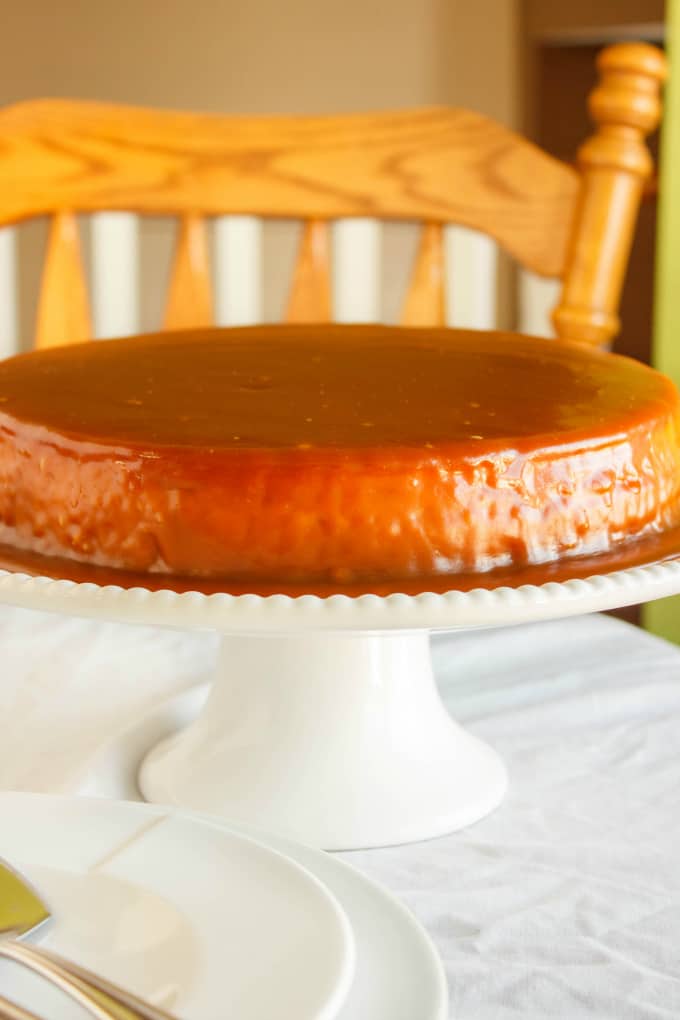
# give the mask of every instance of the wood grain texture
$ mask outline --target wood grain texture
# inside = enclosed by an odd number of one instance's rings
[[[163,326],[169,330],[213,325],[214,320],[207,228],[204,218],[194,214],[182,216],[171,273]]]
[[[23,103],[0,111],[0,225],[68,207],[81,211],[126,210],[149,214],[201,213],[207,215],[240,214],[308,219],[354,217],[457,223],[488,233],[525,266],[545,275],[562,274],[572,209],[578,190],[578,174],[503,126],[474,112],[445,108],[428,108],[384,113],[318,117],[222,117],[61,100],[42,100]]]
[[[76,217],[71,211],[61,211],[53,216],[49,231],[46,257],[43,272],[37,313],[35,345],[38,349],[84,341],[92,336],[91,320]]]
[[[401,317],[402,324],[406,326],[444,326],[446,321],[443,229],[440,223],[427,223],[422,228],[419,246]]]
[[[597,130],[580,150],[577,170],[553,158],[497,123],[467,110],[432,108],[372,114],[314,117],[223,117],[60,100],[32,101],[0,110],[0,226],[47,214],[54,217],[38,315],[38,343],[42,346],[81,339],[91,332],[75,219],[76,212],[122,211],[179,216],[181,222],[164,323],[167,329],[213,323],[213,304],[205,217],[211,216],[286,217],[306,220],[287,313],[289,321],[324,321],[332,317],[329,223],[340,218],[394,219],[426,223],[403,315],[405,324],[445,323],[442,228],[454,224],[489,235],[526,267],[540,276],[563,279],[561,298],[553,317],[558,335],[593,344],[606,344],[617,331],[620,293],[641,195],[652,168],[645,137],[658,121],[665,60],[659,49],[641,44],[622,44],[605,49],[598,60],[602,80],[589,99]]]
[[[598,59],[600,82],[590,95],[589,108],[598,128],[579,150],[578,159],[582,180],[567,256],[562,293],[552,318],[559,336],[597,345],[607,344],[619,330],[618,310],[622,286],[645,181],[652,175],[653,163],[644,138],[658,125],[661,112],[660,89],[666,75],[666,60],[660,49],[644,44],[620,44],[604,49]]]
[[[332,317],[330,272],[330,247],[329,226],[325,221],[311,220],[305,224],[303,231],[293,277],[285,319],[289,322],[297,323],[312,322],[329,322]]]

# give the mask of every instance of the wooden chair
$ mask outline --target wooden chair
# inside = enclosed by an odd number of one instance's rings
[[[180,224],[164,319],[164,327],[255,322],[261,314],[258,278],[261,247],[260,218],[298,218],[305,222],[287,308],[287,321],[376,319],[377,314],[379,219],[422,222],[420,245],[403,307],[403,324],[493,326],[495,253],[499,245],[525,269],[523,327],[531,330],[536,318],[526,306],[538,277],[561,280],[552,318],[557,335],[605,345],[618,332],[617,308],[641,193],[653,165],[644,138],[658,124],[665,62],[661,51],[643,44],[622,44],[604,50],[599,59],[600,82],[589,98],[597,128],[578,153],[578,169],[567,166],[492,120],[462,109],[430,108],[388,113],[317,117],[227,117],[166,112],[66,100],[29,101],[0,111],[0,226],[9,228],[33,217],[49,216],[51,222],[37,315],[36,345],[42,347],[135,330],[132,305],[137,215],[177,215]],[[13,232],[0,230],[0,337],[8,354],[12,332]],[[80,249],[76,214],[93,214],[93,327]],[[206,220],[216,217],[213,288]],[[452,293],[444,297],[449,276]]]

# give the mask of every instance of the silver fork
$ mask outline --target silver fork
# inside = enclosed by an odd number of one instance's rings
[[[36,931],[50,920],[50,911],[31,884],[4,860],[0,857],[0,956],[9,959],[41,976],[85,1007],[96,1020],[176,1020],[169,1013],[148,1003],[99,976],[41,947],[23,941],[24,937]]]
[[[76,964],[66,960],[51,951],[22,942],[7,939],[0,941],[0,957],[6,957],[43,977],[83,1006],[97,1020],[177,1020],[171,1014],[144,1001],[135,995]]]
[[[41,1018],[1,995],[0,996],[0,1020],[41,1020]]]

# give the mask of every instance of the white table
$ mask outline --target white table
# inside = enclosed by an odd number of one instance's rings
[[[444,695],[458,719],[501,751],[510,770],[510,791],[501,808],[472,828],[430,843],[347,854],[347,858],[399,894],[431,932],[444,959],[450,983],[452,1015],[459,1020],[636,1019],[680,1016],[680,650],[609,617],[592,616],[435,639],[435,663]],[[211,635],[84,621],[0,606],[0,786],[7,788],[56,792],[69,785],[101,740],[135,719],[160,698],[202,680],[212,667],[217,640]],[[457,651],[455,677],[447,667],[453,642]]]

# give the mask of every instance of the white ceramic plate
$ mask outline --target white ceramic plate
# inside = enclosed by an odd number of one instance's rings
[[[354,940],[350,924],[335,898],[317,878],[285,856],[244,835],[148,805],[6,793],[0,794],[0,854],[19,868],[40,891],[53,912],[54,922],[39,941],[188,1020],[331,1020],[339,1015],[354,976]],[[3,961],[0,977],[2,992],[52,1020],[77,1020],[78,1008],[11,964]]]
[[[445,1020],[448,1015],[448,989],[442,963],[429,937],[410,912],[397,899],[336,856],[249,829],[243,829],[301,864],[320,879],[333,892],[344,908],[354,932],[357,956],[355,978],[347,1000],[339,1015],[339,1020]]]
[[[442,963],[429,937],[407,909],[390,893],[336,856],[251,829],[227,827],[211,819],[201,818],[203,826],[211,825],[222,832],[244,833],[295,861],[320,880],[336,897],[352,927],[356,949],[355,975],[347,998],[337,1020],[445,1020],[448,1015],[448,990]],[[138,797],[134,780],[137,762],[130,755],[134,741],[127,745],[111,742],[107,752],[94,761],[88,789],[109,796]],[[35,803],[45,802],[58,816],[72,800],[60,797],[14,794],[14,800],[27,799]],[[267,1015],[266,1020],[292,1020],[288,1013],[277,1012]],[[0,794],[0,819],[3,815],[4,795]],[[232,1020],[225,1014],[220,1013],[219,1020]],[[76,1020],[75,1016],[68,1014],[68,1020]],[[187,820],[196,816],[183,815]]]

